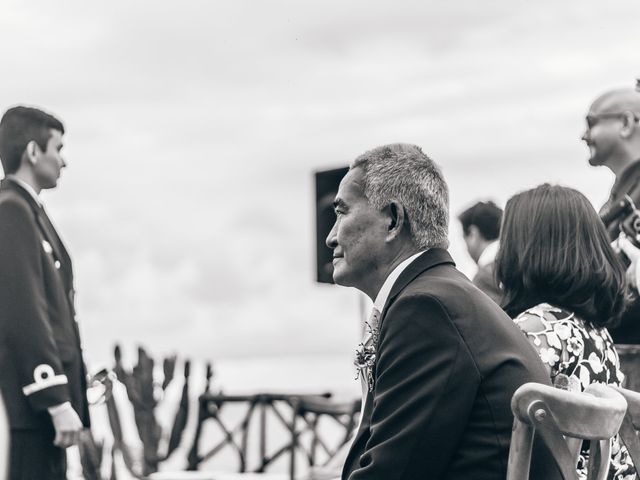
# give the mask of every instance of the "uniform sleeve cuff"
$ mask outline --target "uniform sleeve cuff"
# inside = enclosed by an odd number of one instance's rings
[[[69,401],[64,402],[64,403],[50,407],[47,408],[47,409],[49,413],[52,417],[57,415],[62,412],[69,409],[74,409]]]

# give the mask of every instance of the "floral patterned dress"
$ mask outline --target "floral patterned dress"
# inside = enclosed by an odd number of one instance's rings
[[[582,391],[591,383],[598,383],[620,385],[624,377],[619,367],[619,359],[611,338],[606,328],[599,329],[590,326],[571,312],[543,303],[527,310],[513,320],[525,334],[538,352],[542,361],[550,370],[552,383],[560,372],[569,377],[571,386]],[[636,480],[636,471],[626,449],[617,436],[612,440],[610,479],[621,480]],[[578,466],[579,479],[586,479],[585,457],[581,456]]]

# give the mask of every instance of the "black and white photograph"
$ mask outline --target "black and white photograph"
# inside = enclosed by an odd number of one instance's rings
[[[640,450],[640,3],[631,0],[495,1],[310,2],[229,0],[64,2],[0,1],[0,480],[637,480]]]

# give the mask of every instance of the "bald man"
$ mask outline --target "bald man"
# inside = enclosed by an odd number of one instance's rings
[[[597,98],[592,104],[586,117],[587,128],[582,138],[590,149],[589,163],[593,166],[605,166],[613,172],[616,178],[609,199],[601,210],[605,210],[611,203],[616,202],[632,190],[635,185],[640,181],[640,127],[638,123],[640,119],[640,92],[633,89],[619,89],[609,91]],[[607,225],[611,234],[617,237],[618,231],[611,231],[618,225]]]
[[[601,214],[610,210],[610,208],[640,184],[640,91],[629,88],[612,90],[604,93],[593,102],[586,116],[587,128],[581,139],[588,145],[590,152],[589,164],[593,166],[605,166],[615,174],[615,181],[607,201],[600,210]],[[633,344],[640,344],[640,302],[637,298],[624,316],[620,326],[609,331],[616,343]],[[612,240],[616,239],[620,233],[619,218],[607,222],[606,226]],[[640,198],[640,190],[632,197]]]

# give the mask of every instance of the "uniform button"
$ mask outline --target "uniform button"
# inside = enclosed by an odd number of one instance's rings
[[[56,260],[54,263],[54,265],[56,269],[60,269],[61,265],[60,261]]]

